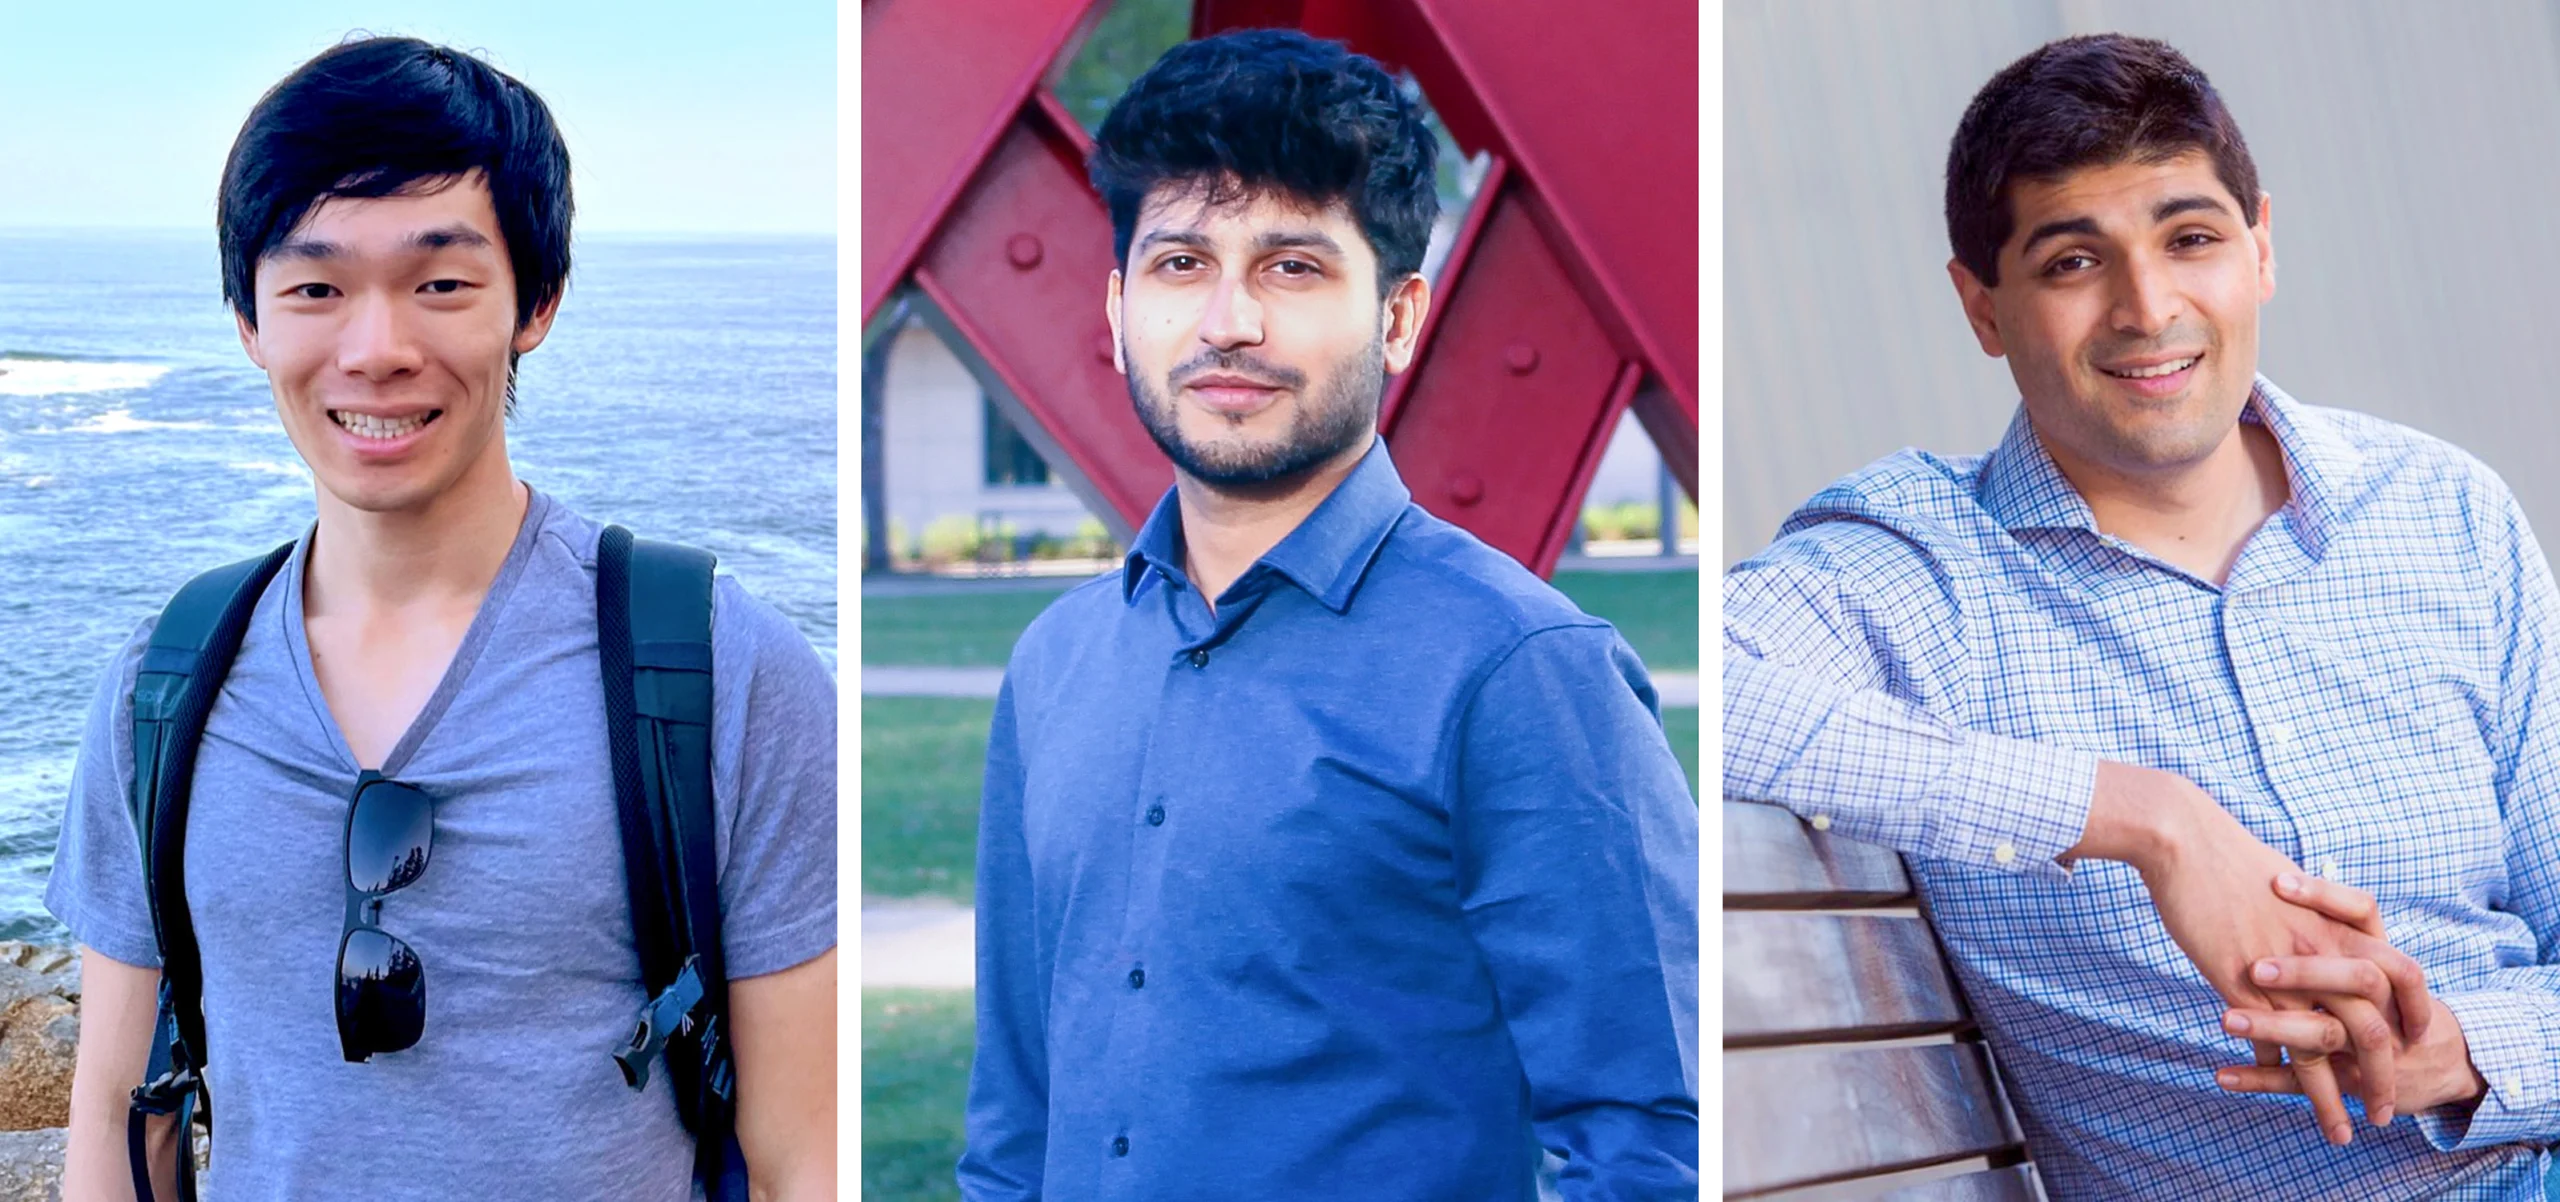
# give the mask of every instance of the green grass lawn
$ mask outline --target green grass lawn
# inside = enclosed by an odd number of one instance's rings
[[[1693,707],[1663,709],[1662,715],[1665,732],[1672,749],[1682,764],[1693,798],[1701,798],[1699,774],[1700,711]]]
[[[939,895],[967,903],[973,898],[975,835],[987,731],[993,712],[992,700],[866,697],[862,699],[862,887],[865,895]]]
[[[1691,572],[1558,572],[1551,582],[1585,611],[1612,622],[1651,671],[1696,671],[1699,665],[1698,627],[1700,614],[1699,575]]]
[[[917,597],[864,597],[861,608],[862,663],[913,666],[1003,666],[1021,630],[1058,595],[1044,590],[949,594]],[[1564,572],[1553,583],[1587,611],[1614,623],[1650,669],[1692,671],[1698,668],[1699,578],[1695,572]]]
[[[864,597],[861,606],[862,663],[905,666],[1004,666],[1021,631],[1073,581],[1061,581],[1059,590],[997,591],[902,597]]]
[[[959,1197],[953,1170],[965,1142],[963,1120],[968,1070],[974,1050],[973,992],[964,990],[863,989],[861,998],[862,1078],[862,1159],[860,1196],[870,1202],[939,1202]]]
[[[973,901],[975,834],[986,734],[993,703],[982,699],[862,698],[862,885],[865,895],[935,895],[966,903]],[[1699,786],[1699,717],[1695,707],[1664,710],[1665,732],[1686,773],[1694,798]]]

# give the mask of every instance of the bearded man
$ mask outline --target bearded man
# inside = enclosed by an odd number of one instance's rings
[[[1416,107],[1376,63],[1295,33],[1265,29],[1177,46],[1129,88],[1102,126],[1090,171],[1112,214],[1117,262],[1104,293],[1135,409],[1177,471],[1120,570],[1068,592],[1028,629],[1015,649],[990,733],[977,869],[978,1041],[959,1178],[966,1198],[1525,1198],[1548,1170],[1564,1198],[1696,1197],[1697,808],[1665,739],[1646,671],[1619,636],[1508,558],[1414,505],[1375,429],[1384,377],[1411,364],[1431,294],[1419,268],[1435,214],[1434,142]]]

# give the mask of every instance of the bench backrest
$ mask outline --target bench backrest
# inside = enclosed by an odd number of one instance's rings
[[[1992,1062],[1895,852],[1822,834],[1779,807],[1727,800],[1723,803],[1724,1195],[1729,1198],[1816,1200],[1887,1197],[1903,1202],[2007,1202],[2045,1198]]]

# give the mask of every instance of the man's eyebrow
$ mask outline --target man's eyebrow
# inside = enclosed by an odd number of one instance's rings
[[[1319,251],[1339,256],[1344,253],[1341,246],[1329,236],[1319,231],[1279,231],[1262,234],[1256,240],[1257,250],[1266,251],[1284,249],[1305,249]]]
[[[1259,254],[1284,249],[1304,249],[1340,256],[1345,253],[1337,241],[1320,231],[1273,231],[1256,236],[1254,247]],[[1212,244],[1206,234],[1198,230],[1169,228],[1152,231],[1138,241],[1136,251],[1143,252],[1165,244],[1207,250]]]
[[[491,239],[464,224],[456,223],[414,233],[406,240],[411,247],[427,250],[438,250],[450,248],[486,248],[492,245]]]
[[[432,251],[454,248],[486,248],[494,245],[488,237],[466,225],[456,223],[413,233],[404,241],[409,248]],[[268,251],[266,257],[314,261],[336,259],[347,256],[347,248],[338,243],[320,239],[288,238]]]
[[[2186,213],[2203,211],[2232,216],[2230,207],[2209,194],[2190,194],[2166,199],[2155,205],[2152,215],[2155,223],[2165,222],[2172,218]],[[2021,247],[2021,258],[2029,255],[2037,243],[2051,237],[2067,235],[2101,236],[2101,231],[2093,218],[2081,216],[2046,223],[2035,228]]]

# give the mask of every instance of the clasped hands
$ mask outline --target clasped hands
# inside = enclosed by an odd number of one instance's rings
[[[2385,941],[2377,904],[2364,891],[2296,873],[2283,873],[2270,882],[2276,895],[2354,929],[2337,953],[2262,957],[2251,966],[2250,978],[2271,1004],[2256,1007],[2237,1000],[2223,1015],[2224,1030],[2257,1043],[2257,1064],[2220,1069],[2216,1084],[2232,1092],[2304,1094],[2310,1098],[2322,1129],[2332,1144],[2345,1145],[2352,1137],[2341,1093],[2362,1097],[2369,1122],[2385,1127],[2396,1114],[2477,1100],[2486,1084],[2471,1063],[2460,1023],[2443,1003],[2425,992],[2421,967]]]
[[[2168,933],[2228,1004],[2223,1029],[2257,1044],[2256,1064],[2221,1069],[2216,1083],[2235,1093],[2298,1093],[2310,1099],[2321,1132],[2333,1144],[2346,1145],[2354,1136],[2341,1089],[2361,1097],[2369,1120],[2382,1127],[2398,1114],[2476,1098],[2485,1090],[2454,1014],[2427,993],[2421,966],[2387,942],[2374,899],[2360,890],[2315,878],[2254,836],[2197,785],[2173,773],[2102,761],[2087,831],[2065,859],[2084,855],[2127,862],[2139,872]]]

